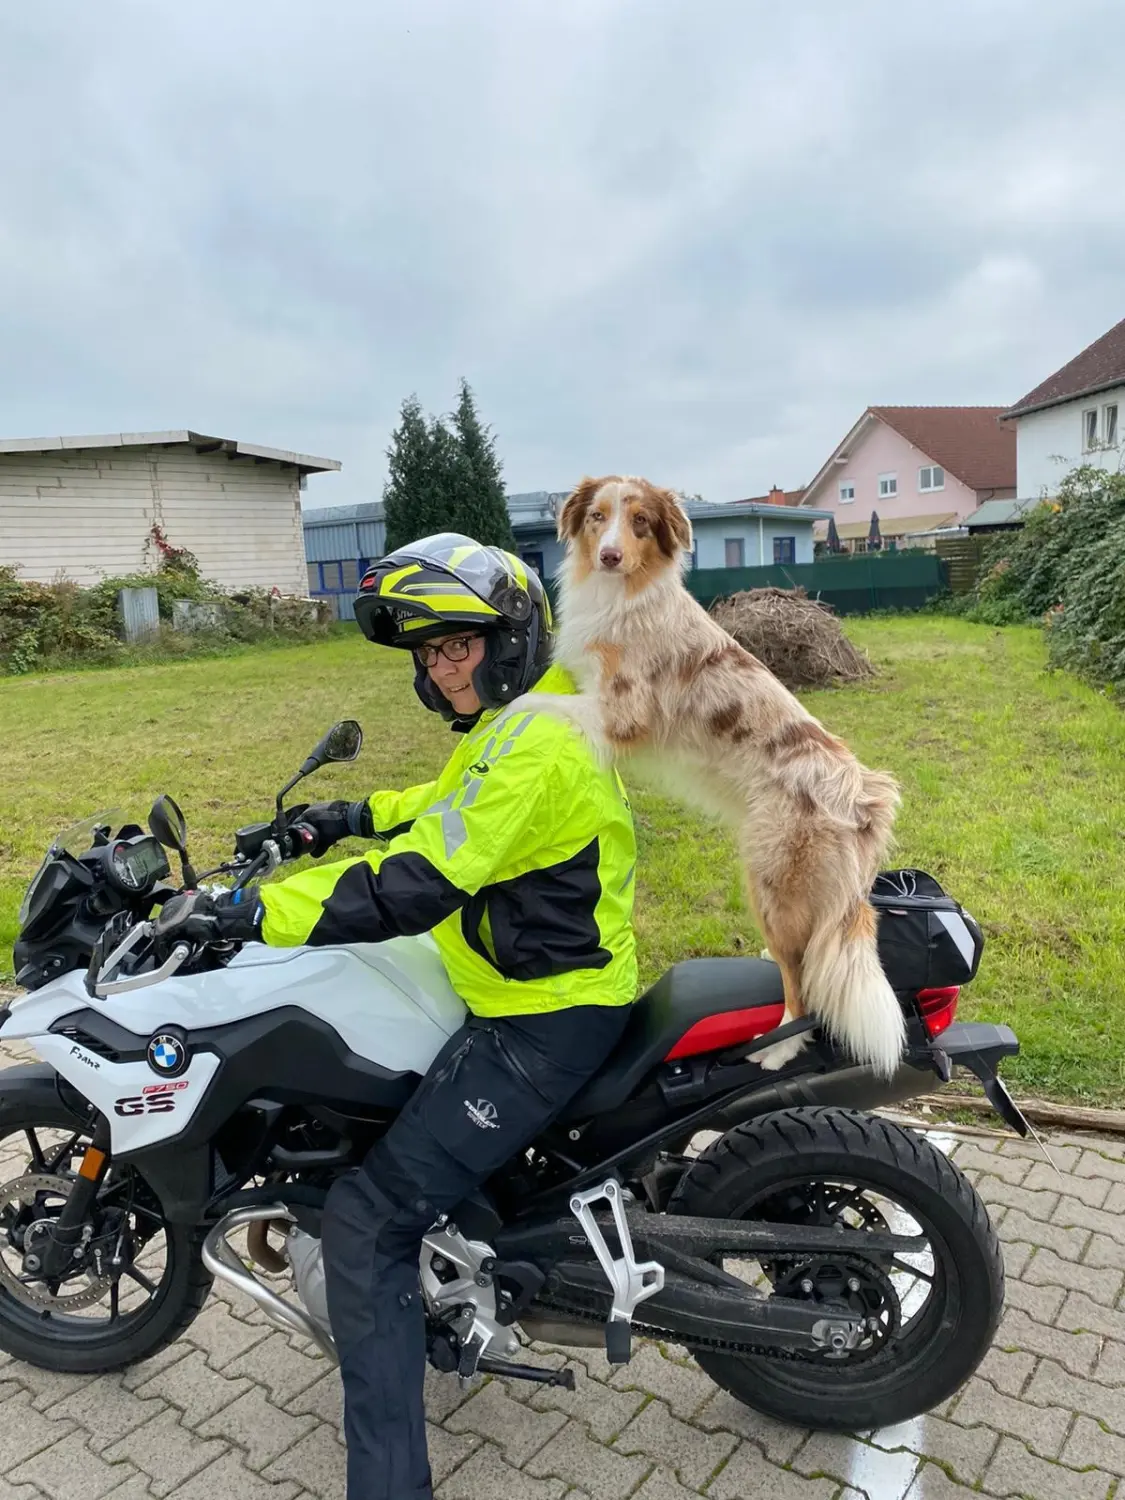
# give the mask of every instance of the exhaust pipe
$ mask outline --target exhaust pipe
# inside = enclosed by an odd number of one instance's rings
[[[241,1229],[275,1220],[295,1223],[294,1216],[281,1204],[274,1204],[237,1209],[224,1216],[207,1234],[202,1249],[202,1259],[209,1272],[251,1298],[275,1327],[311,1339],[334,1364],[337,1360],[334,1340],[303,1309],[286,1300],[263,1284],[245,1265],[229,1242],[229,1237]]]
[[[698,1128],[725,1131],[768,1113],[798,1107],[830,1106],[868,1111],[904,1102],[933,1089],[936,1075],[931,1063],[917,1067],[904,1060],[890,1079],[879,1078],[869,1066],[858,1065],[825,1073],[793,1077],[756,1088],[731,1103]]]

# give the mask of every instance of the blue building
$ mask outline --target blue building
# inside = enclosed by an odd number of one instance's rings
[[[750,567],[813,562],[813,522],[828,519],[830,512],[796,507],[801,493],[775,490],[770,496],[727,503],[709,503],[691,499],[684,504],[693,528],[692,566],[701,569]],[[564,550],[556,535],[556,514],[569,492],[534,492],[508,495],[508,506],[520,555],[547,577],[553,576],[561,565]]]
[[[831,512],[797,507],[800,491],[788,495],[775,489],[770,496],[728,503],[685,502],[693,530],[692,566],[701,569],[754,567],[772,564],[798,564],[814,561],[813,527],[815,522],[827,520]],[[351,602],[366,566],[383,554],[385,537],[382,501],[305,511],[304,526],[309,592],[332,600],[340,619],[352,618]],[[556,534],[556,516],[569,491],[510,494],[507,501],[519,555],[545,578],[552,578],[560,569],[565,551]]]
[[[353,618],[352,601],[358,589],[359,581],[369,564],[385,553],[384,502],[378,501],[304,511],[303,522],[309,594],[318,597],[326,597],[333,603],[338,619]]]

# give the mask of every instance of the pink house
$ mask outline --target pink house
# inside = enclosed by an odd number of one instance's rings
[[[1016,496],[1016,444],[1014,434],[999,422],[1002,407],[878,407],[869,407],[818,472],[802,497],[801,506],[834,511],[839,539],[852,551],[869,534],[872,512],[878,514],[881,536],[898,540],[959,523],[985,501]],[[827,523],[818,524],[815,535],[823,538]]]

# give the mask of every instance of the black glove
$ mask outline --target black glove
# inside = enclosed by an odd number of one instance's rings
[[[300,806],[287,810],[286,818],[289,828],[297,825],[312,830],[315,837],[311,841],[306,838],[303,852],[316,857],[323,855],[338,841],[351,836],[374,837],[374,831],[369,804],[365,801],[353,802],[340,801]]]
[[[214,897],[200,891],[189,891],[173,896],[166,901],[154,923],[154,936],[163,946],[170,946],[181,940],[199,943],[209,943],[260,940],[261,909],[256,886],[249,886],[239,891],[222,893]]]

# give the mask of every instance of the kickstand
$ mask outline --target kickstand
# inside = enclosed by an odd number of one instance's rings
[[[1066,1186],[1062,1173],[1049,1152],[1046,1143],[1035,1128],[1031,1121],[1027,1119],[1028,1131],[1058,1178],[1060,1186],[1065,1190]]]

